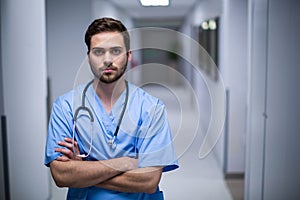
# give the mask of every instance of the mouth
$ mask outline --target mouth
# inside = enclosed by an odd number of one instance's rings
[[[102,74],[106,74],[111,73],[117,70],[115,69],[117,68],[111,67],[104,67],[101,71]]]
[[[116,70],[113,68],[107,68],[103,70],[103,73],[111,73]]]
[[[111,68],[107,68],[102,71],[105,73],[115,71],[115,69]]]

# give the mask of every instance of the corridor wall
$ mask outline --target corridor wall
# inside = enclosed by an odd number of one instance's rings
[[[246,111],[247,82],[247,0],[212,0],[210,1],[202,1],[196,4],[193,11],[187,17],[182,30],[184,33],[193,37],[197,42],[197,30],[203,21],[213,18],[219,17],[219,50],[218,48],[219,61],[217,65],[221,77],[218,81],[229,91],[229,102],[227,102],[228,115],[227,124],[225,124],[220,136],[218,142],[214,148],[213,153],[225,174],[243,174],[245,170],[245,142],[247,109]],[[184,72],[188,74],[193,83],[194,87],[199,95],[199,104],[202,117],[200,120],[204,129],[208,128],[210,120],[211,104],[210,94],[207,91],[207,86],[201,77],[194,75],[197,73]],[[195,55],[195,50],[191,49],[188,45],[185,45],[186,52],[193,54],[194,59],[199,59],[199,55]],[[200,69],[201,73],[205,76],[205,72]],[[199,68],[199,66],[194,66]]]
[[[1,59],[2,73],[1,80],[3,84],[3,106],[3,113],[6,117],[8,157],[9,174],[4,174],[9,177],[10,199],[34,199],[40,200],[49,198],[48,176],[47,171],[43,164],[46,132],[47,127],[46,123],[46,62],[45,19],[45,2],[33,0],[24,1],[12,0],[1,0]]]
[[[3,93],[3,89],[2,72],[2,57],[1,48],[2,50],[1,43],[1,25],[0,28],[0,78],[1,76],[0,85],[0,116],[4,116],[4,106]],[[4,163],[3,159],[0,159],[0,199],[5,199],[5,183],[4,172]],[[1,157],[3,158],[4,157],[3,148],[3,137],[2,128],[2,124],[0,121],[0,148],[2,153]],[[0,22],[2,17],[1,7],[0,8]],[[0,5],[2,4],[2,0],[0,0]]]
[[[299,88],[300,82],[298,76],[300,72],[298,54],[300,50],[300,26],[299,22],[300,16],[300,2],[296,0],[281,1],[277,0],[272,1],[268,0],[251,0],[249,3],[249,32],[250,36],[249,41],[249,70],[250,74],[249,83],[249,106],[247,140],[247,161],[245,193],[245,200],[259,199],[257,200],[300,199],[299,187],[300,183],[299,165],[300,167],[300,159],[299,155],[300,149],[299,143],[300,139],[298,123],[300,116],[300,92]]]

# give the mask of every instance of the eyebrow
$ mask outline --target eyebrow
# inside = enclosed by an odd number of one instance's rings
[[[107,49],[123,49],[123,47],[121,46],[112,46],[114,47],[110,47]],[[107,48],[100,47],[93,47],[92,50],[96,49],[96,50],[98,49],[103,50],[101,49],[105,49]]]

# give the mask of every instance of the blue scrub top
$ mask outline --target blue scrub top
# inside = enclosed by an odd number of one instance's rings
[[[105,160],[125,156],[138,157],[138,167],[163,166],[163,172],[169,171],[178,168],[178,161],[174,149],[171,134],[164,104],[158,99],[150,95],[143,90],[129,83],[129,95],[128,102],[118,134],[113,147],[108,145],[108,141],[112,138],[115,131],[125,102],[126,89],[113,106],[112,111],[108,114],[92,86],[89,87],[86,93],[85,104],[92,111],[94,118],[94,123],[90,123],[90,117],[86,111],[80,111],[76,123],[76,131],[75,138],[78,143],[81,153],[88,153],[90,146],[90,139],[93,138],[93,144],[91,154],[85,160]],[[74,114],[77,108],[82,105],[81,98],[85,85],[81,85],[69,92],[57,98],[53,105],[49,123],[44,163],[47,167],[54,160],[63,154],[54,151],[55,148],[60,148],[57,141],[62,141],[66,138],[72,138],[72,129],[74,122]],[[136,193],[122,193],[94,187],[86,188],[69,188],[68,195],[68,199],[116,199],[120,200],[124,199],[154,199],[158,200],[163,198],[162,192],[158,189],[156,193],[152,194]]]

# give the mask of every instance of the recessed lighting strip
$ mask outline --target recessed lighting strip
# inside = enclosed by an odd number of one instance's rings
[[[169,0],[140,0],[141,4],[144,6],[169,6],[169,2],[170,4]]]

